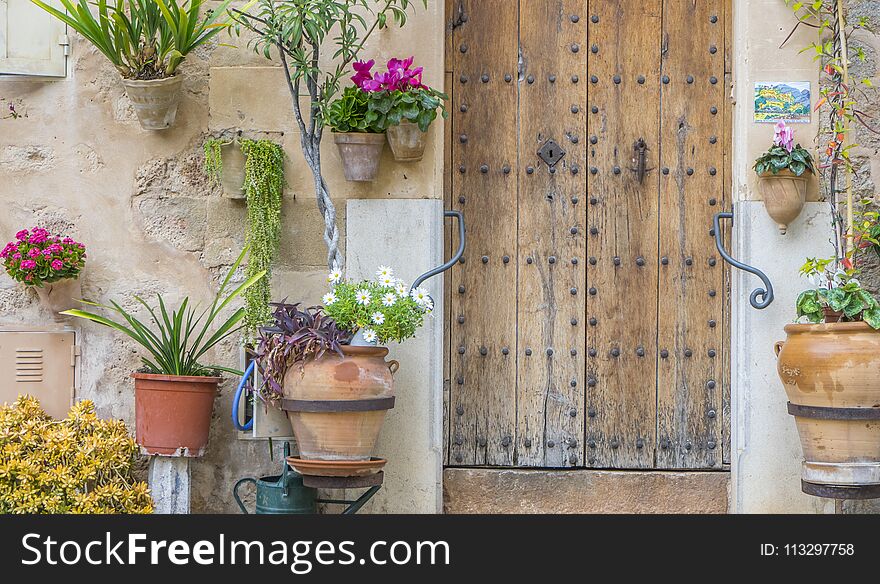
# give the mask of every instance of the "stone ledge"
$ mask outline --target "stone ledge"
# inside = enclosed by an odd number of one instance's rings
[[[728,499],[730,472],[607,471],[579,470],[470,469],[446,468],[443,475],[444,512],[450,514],[504,514],[508,513],[543,514],[662,513],[723,514],[728,512]]]

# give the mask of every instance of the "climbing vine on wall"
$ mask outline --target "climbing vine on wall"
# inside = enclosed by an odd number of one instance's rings
[[[265,270],[267,275],[246,291],[245,341],[255,339],[257,327],[271,321],[272,315],[269,305],[271,298],[271,271],[278,252],[281,230],[281,209],[285,182],[283,169],[284,157],[283,149],[272,141],[240,139],[240,146],[245,157],[245,169],[244,186],[247,208],[247,224],[246,243],[249,247],[250,252],[246,273],[246,278]]]

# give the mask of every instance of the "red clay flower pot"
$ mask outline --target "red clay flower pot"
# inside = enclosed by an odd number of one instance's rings
[[[167,456],[198,457],[204,454],[208,441],[214,399],[218,391],[219,377],[179,376],[133,373],[135,389],[136,440],[144,454]]]

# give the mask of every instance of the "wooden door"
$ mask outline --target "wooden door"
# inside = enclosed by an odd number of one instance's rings
[[[617,468],[718,468],[722,465],[725,277],[712,242],[711,218],[724,204],[726,134],[725,55],[728,0],[449,0],[448,83],[453,105],[449,129],[448,190],[451,206],[464,212],[469,235],[466,255],[449,275],[449,324],[448,463],[452,465]]]

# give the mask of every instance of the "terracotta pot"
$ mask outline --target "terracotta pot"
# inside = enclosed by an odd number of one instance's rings
[[[174,123],[181,96],[182,77],[178,75],[169,78],[153,80],[139,80],[123,79],[123,84],[132,103],[142,128],[146,130],[162,130],[171,127]]]
[[[426,145],[426,133],[421,131],[417,124],[409,121],[403,121],[398,125],[387,128],[387,138],[396,161],[403,162],[412,162],[422,160]]]
[[[177,376],[134,373],[135,388],[136,439],[143,454],[169,456],[198,457],[204,454],[208,441],[214,399],[218,392],[219,377]]]
[[[374,181],[377,176],[382,152],[386,138],[384,133],[379,134],[373,133],[334,133],[334,140],[337,145],[342,161],[344,173],[347,180],[357,182]]]
[[[778,373],[784,385],[789,401],[789,411],[795,418],[804,454],[803,479],[805,483],[846,487],[880,484],[880,334],[861,321],[816,325],[794,324],[786,326],[787,341],[775,343],[778,360]]]
[[[238,143],[233,142],[221,146],[222,167],[221,178],[221,185],[223,189],[224,197],[232,199],[244,200],[246,197],[243,186],[245,174],[245,157]]]
[[[75,278],[68,278],[52,283],[46,284],[42,287],[33,287],[38,295],[43,306],[52,313],[53,319],[57,322],[65,321],[68,318],[64,315],[58,314],[62,311],[80,307],[78,300],[82,298],[81,284],[79,280]]]
[[[788,170],[783,170],[775,175],[768,172],[760,175],[760,185],[765,207],[771,218],[776,222],[781,235],[785,235],[789,224],[799,216],[805,203],[807,184],[809,177],[807,173],[799,177]]]
[[[392,408],[394,399],[393,376],[399,365],[397,361],[384,361],[389,349],[381,347],[355,347],[347,346],[342,348],[346,357],[328,353],[320,360],[308,362],[302,370],[297,367],[291,368],[284,379],[282,408],[286,411],[296,438],[301,458],[316,460],[349,461],[369,461],[388,409]]]

